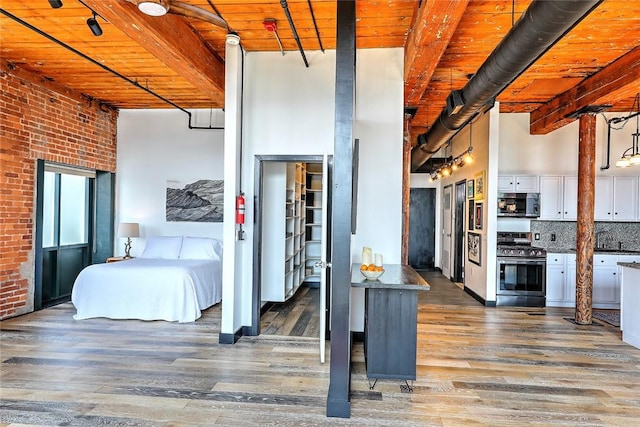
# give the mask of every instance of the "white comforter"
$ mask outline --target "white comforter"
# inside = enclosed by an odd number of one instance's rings
[[[129,260],[112,263],[91,265],[82,270],[76,279],[72,292],[72,301],[78,311],[73,319],[84,319],[98,317],[122,319],[161,320],[184,322],[193,322],[201,316],[201,311],[221,301],[221,261],[177,259],[179,260],[135,258]]]

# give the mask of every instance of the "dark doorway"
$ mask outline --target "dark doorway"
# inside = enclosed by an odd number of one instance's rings
[[[45,169],[42,184],[42,224],[42,283],[41,306],[45,307],[66,301],[70,298],[73,284],[76,277],[81,270],[89,264],[90,258],[89,249],[91,222],[90,209],[92,197],[90,178],[85,175],[79,174],[65,173],[54,168],[50,170]]]
[[[465,220],[466,184],[466,180],[456,182],[455,189],[455,214],[454,233],[454,264],[452,273],[452,280],[455,282],[463,282],[464,276],[464,230]]]
[[[115,175],[109,172],[85,170],[38,160],[36,168],[36,194],[35,274],[34,309],[37,310],[69,300],[74,282],[80,271],[91,263],[103,262],[113,254],[114,233],[113,232]]]
[[[416,269],[423,270],[429,270],[434,269],[435,263],[435,240],[436,190],[433,188],[412,188],[410,191],[410,210],[408,259],[409,265]]]

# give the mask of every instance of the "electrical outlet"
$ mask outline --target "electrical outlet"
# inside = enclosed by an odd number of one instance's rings
[[[534,240],[540,240],[540,233],[535,233],[534,236]]]
[[[551,241],[555,241],[556,239],[556,235],[555,233],[551,233],[550,239]]]

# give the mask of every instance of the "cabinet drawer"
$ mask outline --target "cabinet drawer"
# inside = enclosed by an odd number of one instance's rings
[[[550,265],[561,265],[565,263],[566,255],[564,254],[548,254],[547,257],[547,264]]]

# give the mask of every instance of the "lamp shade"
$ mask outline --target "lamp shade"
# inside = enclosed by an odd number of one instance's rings
[[[118,237],[139,237],[139,224],[137,223],[121,223],[119,224],[118,233]]]

